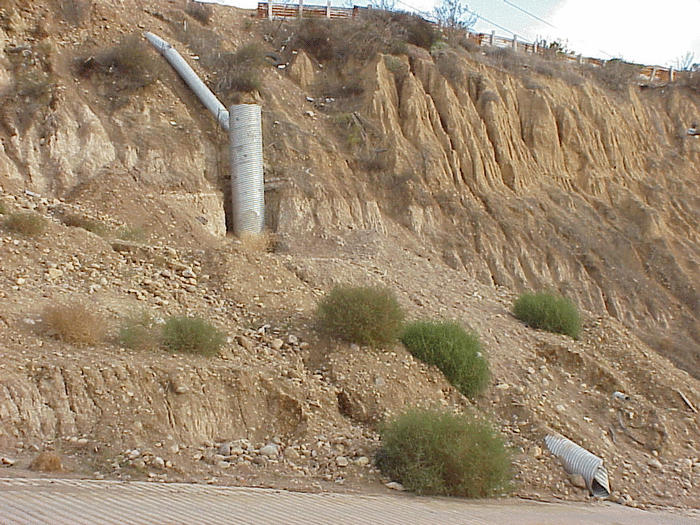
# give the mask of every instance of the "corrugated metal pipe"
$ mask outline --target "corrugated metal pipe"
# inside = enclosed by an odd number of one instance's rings
[[[253,104],[240,104],[229,107],[230,123],[229,127],[231,164],[231,184],[233,204],[233,225],[235,234],[248,233],[258,234],[262,233],[264,225],[264,185],[261,118],[261,106]]]
[[[229,114],[225,107],[204,83],[174,47],[153,33],[145,32],[144,36],[168,61],[211,113],[212,113],[223,128],[228,131],[229,127]]]
[[[545,442],[549,450],[560,459],[567,473],[582,475],[589,491],[591,495],[601,498],[606,498],[610,496],[610,492],[608,476],[606,469],[602,466],[603,460],[566,438],[559,436],[549,435],[545,437]]]

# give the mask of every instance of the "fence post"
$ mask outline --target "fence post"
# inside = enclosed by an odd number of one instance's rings
[[[299,0],[299,5],[298,16],[299,18],[303,18],[303,0]]]
[[[657,69],[656,67],[652,67],[650,75],[650,82],[653,82],[656,75]]]
[[[326,18],[330,19],[331,17],[330,10],[331,12],[331,1],[329,0],[327,0],[326,13]]]
[[[583,64],[583,58],[582,54],[579,54],[577,58],[579,66],[581,64]]]
[[[669,82],[673,82],[674,80],[674,70],[672,66],[670,66],[669,69]]]
[[[269,0],[268,3],[267,7],[268,15],[268,19],[270,19],[271,21],[273,14],[272,16],[273,9],[272,0]]]
[[[517,35],[514,34],[513,37],[512,46],[513,50],[517,50]]]
[[[491,35],[490,33],[489,44],[490,46],[494,46],[495,30],[492,30]]]

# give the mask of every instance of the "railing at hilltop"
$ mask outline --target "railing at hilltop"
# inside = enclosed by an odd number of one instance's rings
[[[257,9],[257,18],[277,19],[292,18],[324,18],[333,19],[354,18],[360,12],[368,9],[365,7],[355,6],[351,8],[331,7],[330,0],[328,0],[326,6],[318,5],[304,5],[303,0],[298,4],[279,3],[267,2],[259,2]]]
[[[299,18],[320,18],[335,19],[354,18],[372,8],[356,6],[351,8],[331,7],[331,1],[327,0],[326,6],[318,5],[305,5],[302,0],[298,4],[266,2],[259,2],[257,8],[257,17],[272,19]],[[518,39],[517,34],[510,38],[495,35],[495,31],[489,34],[466,31],[467,39],[479,46],[508,47],[519,51],[542,55],[547,55],[553,51],[543,46]],[[677,79],[679,72],[670,67],[650,66],[631,64],[630,65],[639,67],[639,74],[652,82],[672,82]],[[556,54],[556,58],[580,64],[588,64],[603,68],[608,61],[559,51]]]

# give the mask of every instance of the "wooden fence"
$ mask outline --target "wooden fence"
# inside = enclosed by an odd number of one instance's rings
[[[354,18],[371,8],[355,6],[350,8],[331,7],[331,1],[327,0],[326,6],[318,5],[304,5],[302,0],[298,4],[265,2],[258,2],[257,17],[272,19],[297,18],[322,18],[333,19]],[[480,46],[507,47],[520,51],[543,55],[551,53],[550,49],[518,39],[516,35],[510,38],[495,35],[495,31],[489,34],[466,31],[466,35],[469,40]],[[672,82],[677,79],[679,73],[672,68],[666,68],[658,66],[647,66],[635,64],[629,64],[638,67],[640,75],[646,78],[651,82]],[[585,57],[571,53],[557,52],[555,58],[604,68],[607,61],[595,58]]]
[[[304,5],[302,0],[297,4],[290,4],[282,3],[276,4],[272,2],[259,2],[257,9],[257,18],[277,19],[292,18],[325,18],[332,19],[353,18],[357,16],[359,12],[366,10],[367,8],[356,6],[351,8],[331,7],[330,0],[328,0],[326,6],[318,5]]]

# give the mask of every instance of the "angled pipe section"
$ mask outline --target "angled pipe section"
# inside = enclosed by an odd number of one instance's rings
[[[164,40],[154,34],[149,32],[145,32],[144,36],[166,59],[198,97],[200,100],[215,117],[220,125],[227,131],[229,130],[229,114],[225,107],[204,83],[174,47]]]
[[[559,436],[549,435],[545,437],[545,442],[549,450],[560,459],[567,473],[581,475],[584,479],[590,494],[596,497],[602,498],[606,498],[610,496],[610,492],[608,476],[606,469],[602,466],[603,460],[566,438]]]

